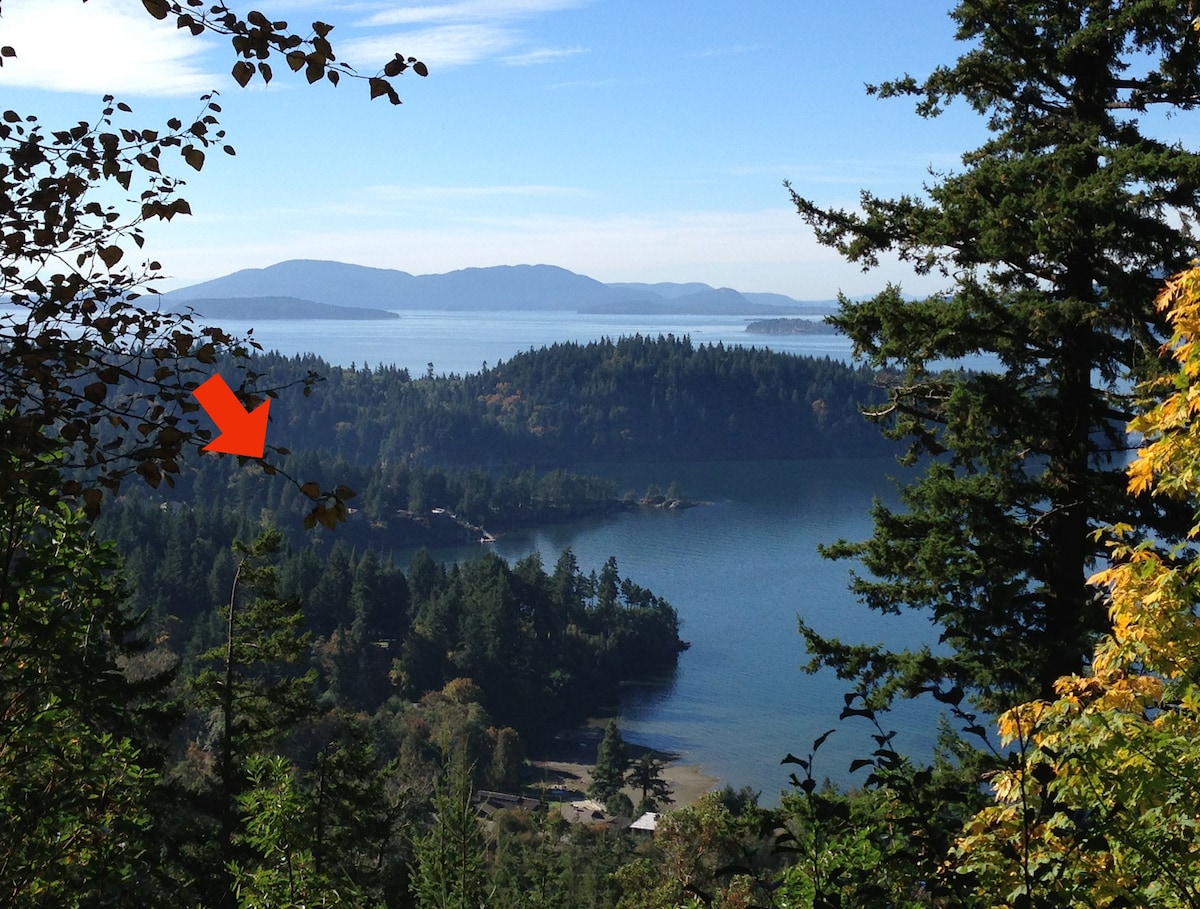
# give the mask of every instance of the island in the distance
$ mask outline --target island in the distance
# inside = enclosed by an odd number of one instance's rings
[[[823,321],[801,318],[775,318],[753,321],[748,323],[744,331],[751,333],[770,334],[834,334],[838,331],[836,327]]]
[[[398,313],[375,308],[334,305],[294,297],[280,296],[261,296],[232,299],[204,298],[174,303],[173,309],[180,310],[189,308],[202,317],[214,319],[231,320],[383,320],[400,318]]]

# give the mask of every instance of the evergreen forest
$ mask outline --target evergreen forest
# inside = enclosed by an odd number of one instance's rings
[[[335,368],[312,357],[285,357],[144,300],[162,265],[136,262],[146,224],[189,215],[181,178],[227,146],[217,98],[206,95],[196,118],[149,125],[110,95],[95,122],[44,125],[34,110],[0,115],[0,368],[0,896],[11,907],[527,907],[531,909],[831,909],[835,907],[1196,907],[1200,902],[1200,280],[1193,227],[1200,218],[1200,158],[1172,130],[1200,104],[1200,20],[1189,2],[958,0],[951,11],[962,55],[927,73],[867,87],[884,101],[906,98],[925,119],[962,104],[984,119],[988,139],[912,195],[884,199],[866,190],[854,209],[826,208],[789,183],[790,202],[820,242],[869,271],[889,256],[944,279],[945,291],[920,299],[890,284],[868,299],[844,299],[830,323],[852,340],[858,365],[640,336],[531,350],[471,375],[415,376],[387,365]],[[737,783],[677,805],[658,754],[629,747],[614,721],[603,728],[582,809],[528,761],[563,729],[611,710],[622,683],[670,672],[688,646],[681,612],[617,564],[581,565],[569,548],[555,559],[437,561],[433,546],[619,509],[686,503],[682,491],[622,490],[587,473],[604,462],[859,457],[885,452],[918,469],[893,505],[875,504],[870,539],[830,541],[824,554],[854,565],[852,588],[864,608],[890,615],[916,609],[937,627],[940,646],[915,651],[849,644],[798,623],[813,669],[832,668],[845,689],[841,722],[867,724],[875,747],[850,765],[857,785],[840,789],[818,775],[822,735],[799,728],[794,753],[774,755],[791,787],[774,809]],[[273,69],[399,104],[398,84],[429,73],[422,61],[396,53],[371,77],[340,62],[324,22],[303,35],[257,11],[188,0],[145,0],[133,14],[229,42],[237,84],[270,83]],[[252,454],[220,453],[196,392],[216,373],[248,411],[271,401],[271,444]],[[897,751],[889,709],[910,698],[933,699],[948,710],[934,754]],[[997,358],[994,371],[945,368],[976,353]]]

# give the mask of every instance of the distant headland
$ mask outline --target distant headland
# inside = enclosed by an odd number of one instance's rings
[[[745,331],[751,333],[783,335],[792,335],[796,334],[811,335],[837,334],[838,328],[823,321],[803,318],[777,318],[773,319],[758,320],[751,322],[746,326]]]

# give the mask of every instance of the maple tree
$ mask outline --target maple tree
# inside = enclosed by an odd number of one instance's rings
[[[1200,858],[1200,621],[1200,564],[1194,556],[1200,537],[1200,268],[1173,277],[1157,300],[1174,331],[1167,346],[1178,370],[1145,388],[1157,399],[1130,423],[1130,433],[1142,437],[1138,456],[1128,469],[1130,491],[1182,502],[1194,518],[1183,542],[1172,545],[1140,535],[1127,522],[1114,525],[1109,565],[1090,580],[1108,590],[1113,631],[1096,645],[1088,672],[1058,679],[1054,698],[1023,703],[999,717],[1002,740],[1013,749],[1009,766],[991,779],[996,802],[973,818],[957,847],[958,872],[975,877],[979,892],[1006,906],[1123,905],[1171,907],[1200,905],[1200,882],[1194,873]]]

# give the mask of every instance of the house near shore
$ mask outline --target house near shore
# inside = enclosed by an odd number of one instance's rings
[[[532,811],[544,806],[545,802],[535,798],[491,791],[482,790],[475,793],[474,804],[477,815],[482,818],[491,819],[496,812],[502,810],[523,810]]]
[[[591,799],[583,799],[578,801],[560,804],[558,812],[567,823],[606,827],[616,830],[624,830],[631,826],[631,818],[608,814],[601,803]],[[507,810],[535,811],[546,807],[547,803],[540,798],[483,790],[475,792],[473,803],[477,815],[481,820],[492,821],[497,812]]]
[[[559,814],[570,824],[584,824],[590,826],[602,826],[617,830],[623,830],[629,827],[631,819],[627,817],[622,817],[608,814],[600,803],[590,798],[560,805]]]
[[[658,812],[646,812],[629,825],[629,829],[636,833],[651,836],[655,834],[660,815]]]

